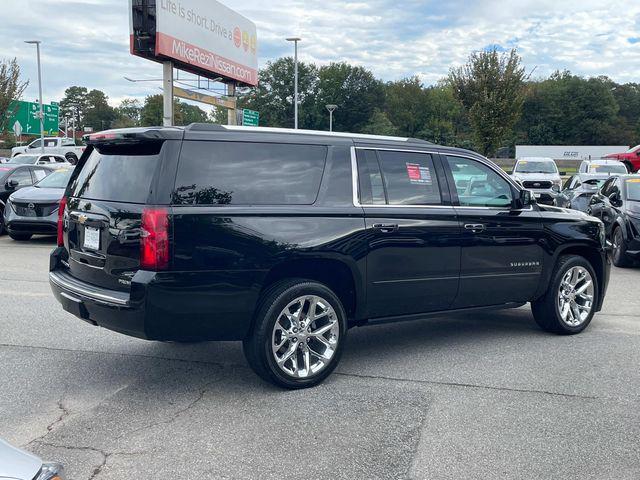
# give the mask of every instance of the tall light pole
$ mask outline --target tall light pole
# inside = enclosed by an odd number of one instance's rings
[[[40,126],[41,153],[44,154],[44,112],[43,106],[42,83],[41,67],[40,54],[40,47],[41,41],[37,40],[32,40],[28,41],[25,41],[25,43],[30,44],[36,44],[37,56],[38,79],[39,87],[39,100],[40,108],[39,112]]]
[[[329,112],[330,118],[330,132],[334,131],[333,130],[333,112],[339,107],[336,105],[332,104],[328,104],[327,106],[326,104],[326,108]]]
[[[290,37],[285,39],[290,42],[294,42],[294,128],[298,130],[298,42],[302,40],[301,38],[297,37]]]

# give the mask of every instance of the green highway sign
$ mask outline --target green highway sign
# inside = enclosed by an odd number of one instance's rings
[[[244,126],[259,126],[259,112],[248,109],[243,109],[243,122],[242,122]]]
[[[39,104],[35,102],[13,101],[9,108],[13,113],[6,124],[8,129],[13,129],[16,122],[20,124],[23,135],[40,135]],[[51,102],[52,104],[43,104],[44,116],[44,135],[57,135],[59,130],[59,104]]]

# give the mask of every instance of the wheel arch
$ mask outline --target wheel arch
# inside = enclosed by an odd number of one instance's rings
[[[596,275],[597,285],[597,299],[596,312],[601,309],[602,304],[607,281],[606,266],[606,261],[603,257],[602,251],[592,246],[584,244],[574,244],[562,247],[555,253],[551,267],[547,273],[544,285],[548,285],[551,280],[551,276],[557,262],[561,256],[568,255],[576,255],[585,258],[591,265]]]
[[[283,261],[273,266],[266,275],[262,284],[261,295],[272,285],[277,282],[289,278],[303,278],[307,280],[314,280],[327,286],[336,294],[342,303],[349,321],[359,318],[363,303],[362,281],[359,274],[347,262],[337,259],[320,257],[322,258],[296,258]]]

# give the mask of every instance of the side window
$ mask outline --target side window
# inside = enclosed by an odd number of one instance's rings
[[[58,163],[67,163],[66,158],[58,156],[54,156],[56,157],[53,157],[53,160]]]
[[[18,186],[20,187],[33,185],[33,181],[29,170],[23,168],[18,171],[13,173],[8,179],[8,181],[14,180],[18,181]]]
[[[386,205],[386,199],[382,177],[380,170],[376,151],[372,150],[357,150],[358,166],[358,173],[360,197],[360,203],[363,205]]]
[[[393,205],[436,205],[441,203],[441,197],[438,182],[431,155],[427,154],[409,152],[387,151],[378,151],[384,187],[386,192],[388,204]]]
[[[197,141],[185,141],[182,148],[173,197],[174,204],[183,205],[306,205],[313,204],[317,197],[327,157],[327,147],[322,145]]]
[[[499,207],[508,207],[512,205],[513,197],[509,182],[492,169],[478,161],[461,157],[447,156],[447,161],[452,173],[460,206]]]
[[[35,181],[39,181],[46,177],[47,176],[47,172],[45,170],[41,169],[34,169],[33,172],[34,177]]]
[[[45,142],[44,146],[47,147],[56,147],[57,142],[55,139],[51,139],[49,140],[45,140]]]

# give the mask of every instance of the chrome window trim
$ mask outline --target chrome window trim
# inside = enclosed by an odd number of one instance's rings
[[[351,146],[352,189],[354,206],[364,208],[421,208],[454,209],[476,209],[506,211],[528,211],[533,210],[533,205],[526,209],[513,209],[506,207],[471,206],[455,205],[391,205],[387,204],[383,205],[361,205],[359,199],[359,183],[356,150],[393,151],[393,152],[414,153],[436,155],[453,156],[477,161],[497,173],[510,184],[515,187],[518,192],[522,190],[516,182],[505,172],[501,170],[497,171],[488,163],[479,159],[470,157],[471,156],[455,153],[445,153],[435,150],[422,150],[398,148],[376,147],[367,147]]]

